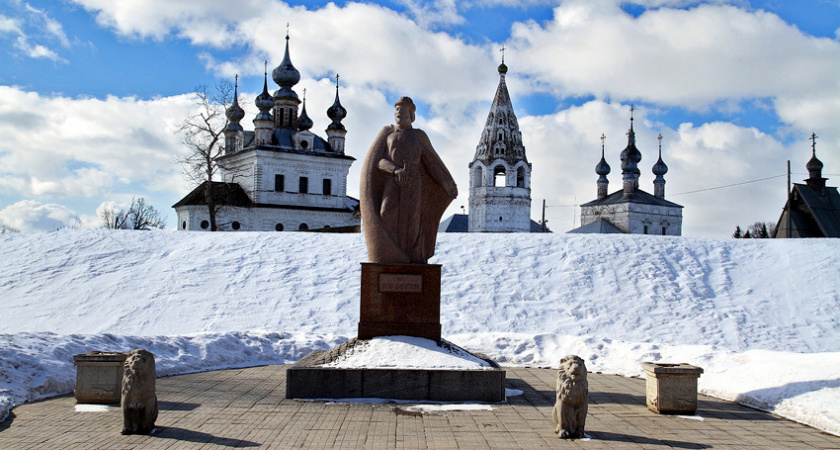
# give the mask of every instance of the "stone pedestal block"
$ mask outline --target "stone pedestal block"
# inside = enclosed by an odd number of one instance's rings
[[[123,374],[123,363],[127,357],[127,353],[119,352],[105,352],[93,351],[87,353],[74,355],[74,364],[77,369],[76,381],[74,395],[78,403],[92,403],[119,404],[121,396],[121,385]]]
[[[693,415],[697,408],[697,380],[703,372],[702,368],[682,363],[678,364],[643,362],[642,366],[646,375],[646,400],[648,408],[652,411],[661,414],[680,414]]]
[[[440,309],[440,287],[441,265],[411,264],[388,264],[362,263],[360,320],[358,331],[358,339],[368,339],[379,336],[402,335],[420,337],[437,341],[441,340]]]

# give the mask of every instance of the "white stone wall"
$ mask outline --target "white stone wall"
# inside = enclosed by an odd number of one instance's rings
[[[528,163],[521,161],[512,167],[504,160],[496,159],[488,167],[481,161],[473,161],[470,167],[469,212],[469,232],[530,232],[530,208],[531,204],[530,191],[530,177],[531,167]],[[500,166],[505,169],[504,185],[494,186],[495,177],[494,169]],[[522,187],[517,187],[517,175],[521,168],[524,173]]]
[[[645,226],[649,227],[646,234],[657,235],[662,235],[662,228],[665,227],[665,235],[680,236],[682,223],[682,208],[651,205],[624,203],[608,205],[594,206],[582,208],[581,215],[581,226],[585,225],[600,219],[606,219],[615,226],[626,233],[635,234],[645,234]]]
[[[299,210],[276,208],[247,208],[224,206],[217,211],[217,228],[221,231],[276,231],[277,224],[282,224],[284,231],[299,231],[301,224],[306,224],[310,230],[328,227],[334,228],[360,225],[360,219],[351,212]],[[209,225],[209,214],[206,206],[185,206],[177,209],[178,221],[177,225],[179,230],[200,231],[209,231],[209,226],[202,228],[202,221]],[[234,229],[234,223],[239,223],[239,230]]]
[[[345,202],[348,172],[353,160],[291,153],[257,150],[235,155],[227,160],[228,169],[222,175],[224,182],[238,182],[255,203],[330,208],[344,208]],[[284,176],[284,190],[280,192],[275,191],[275,176],[279,174]],[[304,194],[299,192],[300,177],[308,177],[308,193]],[[323,195],[323,179],[331,179],[331,195]]]

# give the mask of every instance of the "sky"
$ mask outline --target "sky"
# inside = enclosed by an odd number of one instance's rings
[[[579,226],[579,204],[595,199],[602,133],[605,137],[605,157],[612,167],[610,191],[620,189],[620,152],[625,148],[633,105],[638,147],[642,153],[640,187],[650,192],[661,133],[662,159],[668,164],[666,199],[684,206],[683,235],[724,237],[757,221],[777,222],[785,201],[787,160],[795,183],[805,179],[813,132],[829,185],[836,186],[840,171],[840,0],[763,1],[617,0],[542,0],[326,2],[240,1],[235,8],[228,1],[148,0],[65,0],[48,2],[0,0],[0,225],[24,231],[101,226],[97,213],[104,207],[127,207],[133,197],[145,197],[175,228],[174,204],[192,189],[175,159],[184,151],[177,129],[195,108],[192,94],[198,86],[213,86],[238,74],[246,130],[257,110],[252,101],[262,87],[265,60],[270,70],[282,61],[288,23],[292,61],[303,77],[294,90],[307,95],[307,110],[321,136],[329,121],[325,114],[334,97],[334,75],[339,72],[341,101],[348,112],[346,153],[361,161],[379,128],[393,121],[393,101],[406,94],[419,105],[416,126],[425,130],[460,186],[460,194],[446,214],[457,213],[468,204],[468,170],[499,79],[497,71],[503,46],[509,89],[532,170],[532,219],[541,219],[543,199],[549,227],[559,233]],[[358,197],[359,161],[350,168],[347,195]]]

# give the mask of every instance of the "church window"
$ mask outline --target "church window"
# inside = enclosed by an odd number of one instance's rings
[[[477,166],[473,171],[473,187],[480,187],[484,184],[484,180],[483,171],[481,167]]]
[[[183,221],[182,224],[182,229],[185,230],[187,229],[187,225],[186,221]]]
[[[666,235],[667,233],[667,227],[662,227],[661,231],[662,231],[661,235]]]
[[[284,181],[284,175],[280,174],[276,174],[275,177],[275,189],[274,187],[275,192],[282,192],[285,190]]]
[[[506,174],[504,166],[500,165],[494,167],[493,171],[494,175],[494,186],[498,187],[506,185]]]
[[[207,220],[203,220],[202,222],[201,220],[200,226],[202,229],[206,229],[209,227],[209,223]]]
[[[300,143],[300,147],[305,150],[306,150],[308,146],[308,142],[304,140],[301,140]]]
[[[519,167],[517,171],[516,187],[520,188],[525,188],[525,172],[524,167]]]
[[[308,177],[300,177],[299,182],[299,193],[308,193]]]
[[[275,226],[275,230],[279,232],[284,230],[284,227],[282,223],[277,223]]]
[[[236,221],[235,221],[233,222],[232,222],[231,226],[233,230],[238,230],[242,227],[241,226],[240,222]]]
[[[648,225],[644,225],[643,233],[646,234],[648,234]]]
[[[332,195],[332,188],[331,190],[332,184],[331,179],[324,179],[323,182],[323,195],[328,195],[326,196]]]
[[[499,218],[500,223],[502,220],[503,222],[503,218],[501,215]]]
[[[305,231],[309,229],[308,225],[305,223],[301,223],[299,226],[299,231]]]

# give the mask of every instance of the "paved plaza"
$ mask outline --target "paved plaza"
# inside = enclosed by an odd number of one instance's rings
[[[812,449],[840,449],[840,438],[760,411],[701,396],[696,418],[655,415],[645,407],[645,380],[589,373],[590,403],[586,430],[591,439],[564,441],[555,436],[551,416],[554,399],[555,369],[507,368],[508,388],[522,390],[523,395],[509,397],[508,403],[490,405],[484,410],[418,411],[409,404],[370,404],[303,401],[285,399],[285,371],[288,366],[278,365],[173,376],[156,380],[161,411],[152,436],[121,436],[122,421],[119,406],[110,406],[99,411],[77,412],[75,398],[67,395],[17,407],[0,426],[0,449],[149,449],[294,448],[467,448],[532,449],[536,448],[633,449]]]

